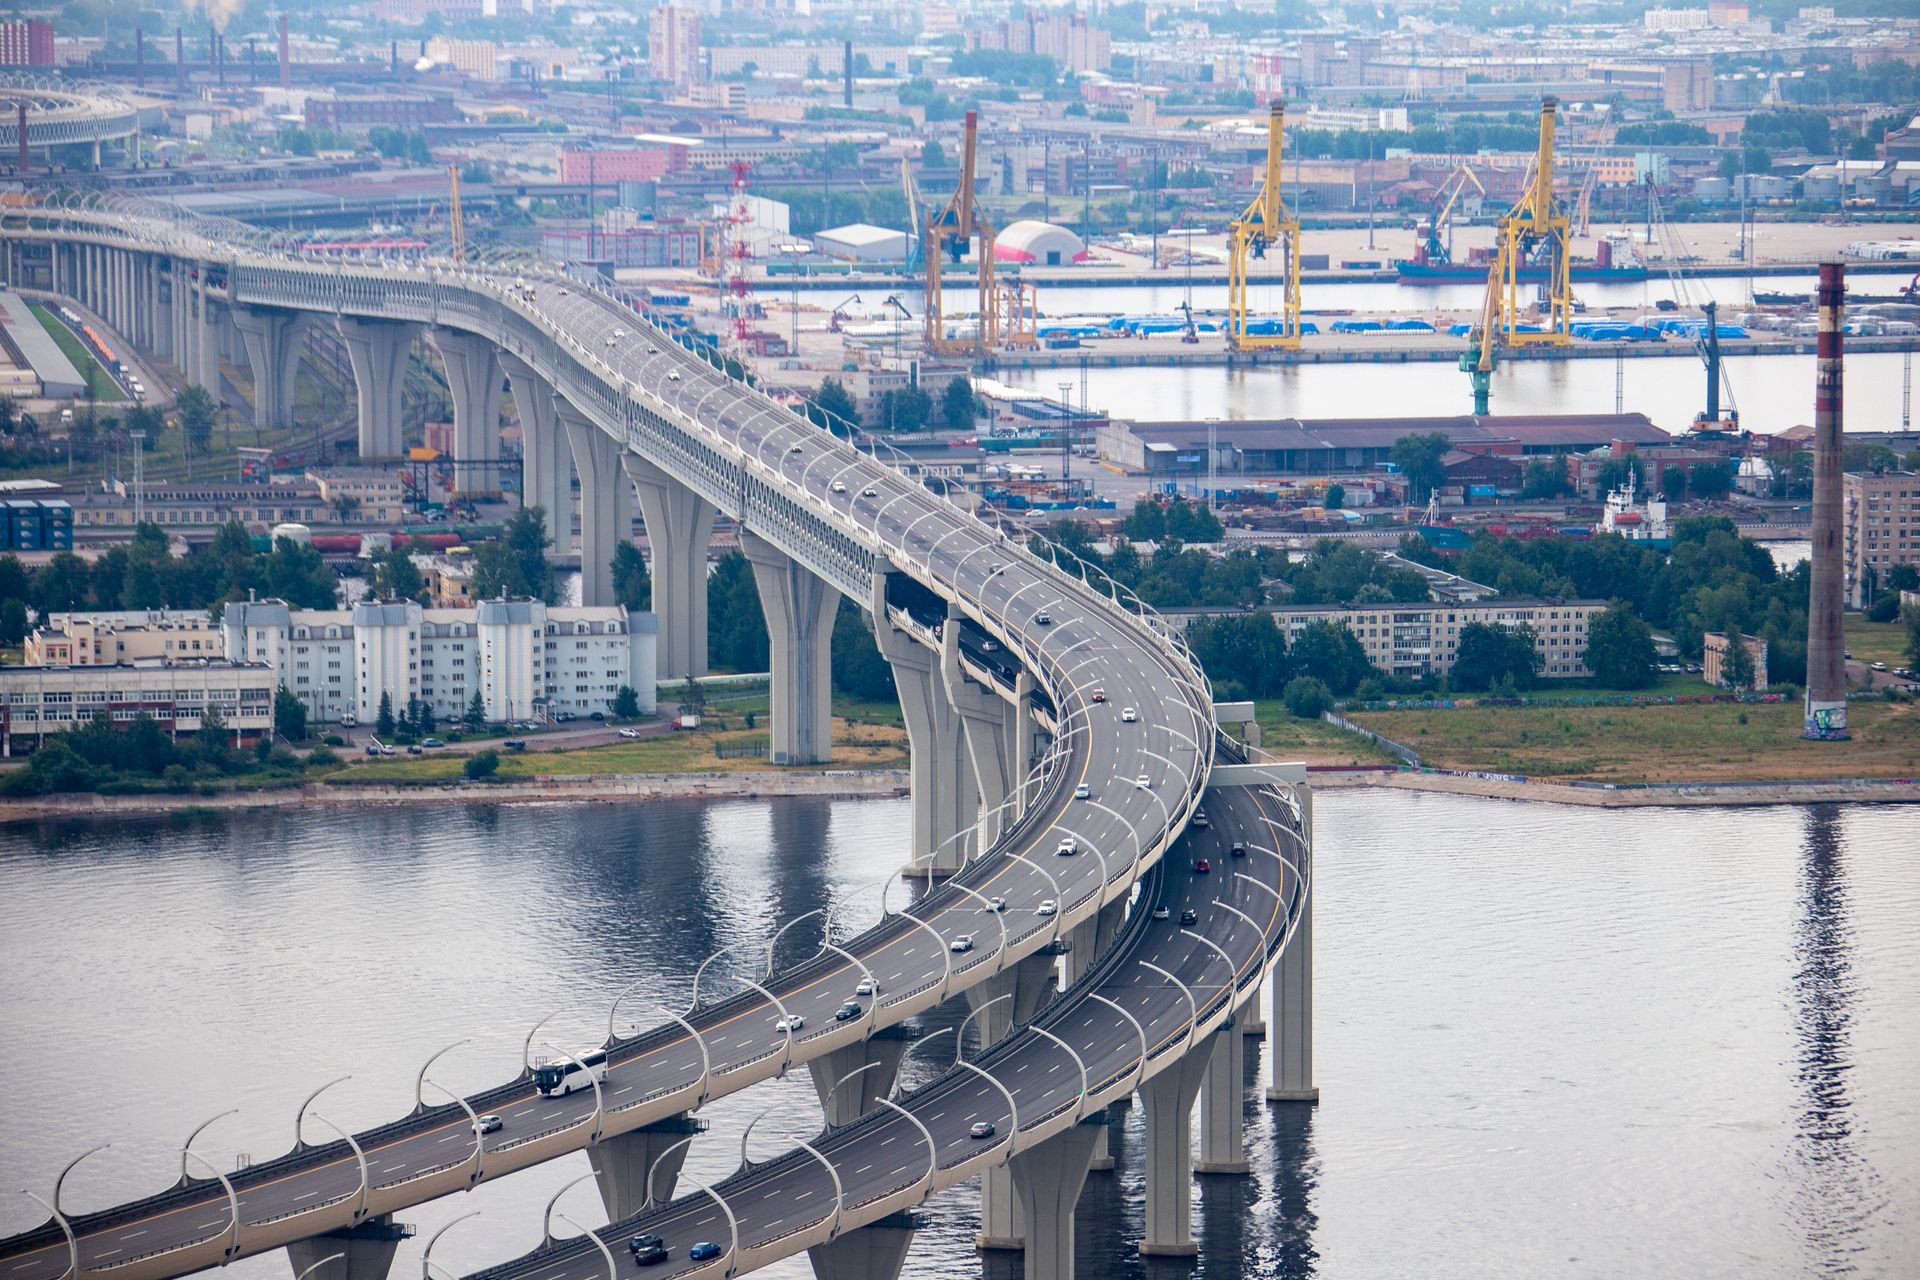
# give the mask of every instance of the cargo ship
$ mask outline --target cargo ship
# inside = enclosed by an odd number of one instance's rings
[[[1444,251],[1436,253],[1432,241],[1419,246],[1413,259],[1396,259],[1393,263],[1398,281],[1413,284],[1443,284],[1485,281],[1492,263],[1492,250],[1472,249],[1466,262],[1453,262]],[[1648,266],[1625,244],[1618,253],[1612,240],[1602,240],[1593,259],[1576,259],[1571,263],[1570,275],[1572,282],[1640,282],[1649,278]],[[1546,263],[1531,263],[1522,267],[1518,279],[1523,283],[1545,283],[1549,277]]]

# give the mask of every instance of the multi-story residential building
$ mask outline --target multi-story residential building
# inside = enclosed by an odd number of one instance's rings
[[[497,79],[499,51],[497,45],[490,41],[452,39],[444,36],[435,36],[427,42],[426,56],[436,62],[443,63],[466,75],[483,80]]]
[[[478,692],[489,720],[545,719],[563,712],[581,715],[609,711],[622,686],[633,688],[644,711],[655,708],[657,623],[653,615],[617,607],[552,607],[536,601],[484,601],[471,608],[424,608],[415,602],[360,602],[350,610],[298,611],[279,600],[230,603],[221,624],[227,653],[269,665],[318,722],[372,721],[384,696],[397,712],[419,698],[439,720],[460,718]]]
[[[25,666],[103,666],[160,661],[213,659],[224,654],[223,636],[204,610],[137,610],[52,613],[26,637],[23,654]]]
[[[623,181],[638,182],[657,181],[678,167],[684,167],[684,151],[677,166],[673,150],[664,147],[622,148],[569,148],[560,151],[560,182],[572,184],[587,183],[613,185]]]
[[[35,19],[18,19],[0,23],[0,66],[52,66],[55,62],[55,33],[51,22]]]
[[[119,729],[145,712],[173,735],[197,732],[205,707],[215,707],[224,723],[239,738],[253,738],[272,729],[272,703],[277,683],[274,671],[266,665],[203,660],[98,666],[0,666],[0,756],[12,756],[17,748],[36,746],[45,735],[69,730],[104,712]]]
[[[1531,626],[1542,662],[1541,675],[1552,680],[1592,676],[1585,657],[1590,618],[1609,607],[1605,600],[1531,599],[1441,603],[1382,603],[1277,607],[1270,610],[1291,644],[1307,626],[1327,621],[1346,628],[1357,637],[1372,664],[1393,677],[1448,676],[1457,658],[1461,630],[1473,623],[1511,628]]]
[[[1920,472],[1891,471],[1882,473],[1847,473],[1844,477],[1844,552],[1846,599],[1851,608],[1865,608],[1879,591],[1884,590],[1887,571],[1898,564],[1920,564]]]
[[[649,68],[654,77],[683,88],[703,79],[701,59],[701,18],[694,8],[665,4],[648,14]]]

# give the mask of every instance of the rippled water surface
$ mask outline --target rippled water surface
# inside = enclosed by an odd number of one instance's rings
[[[1251,1178],[1200,1178],[1194,1218],[1201,1276],[1914,1276],[1920,1269],[1920,814],[1890,807],[1592,811],[1388,792],[1322,794],[1316,919],[1320,1108],[1250,1106]],[[284,1151],[301,1096],[350,1072],[315,1108],[356,1128],[407,1110],[420,1063],[452,1040],[473,1038],[434,1066],[435,1081],[468,1090],[513,1074],[529,1027],[559,1008],[539,1038],[570,1047],[605,1037],[609,1002],[632,983],[619,1023],[649,1019],[652,1002],[684,1006],[700,959],[731,945],[709,973],[761,964],[776,923],[851,893],[850,925],[879,913],[878,881],[904,857],[905,802],[788,800],[596,806],[342,810],[0,828],[0,1042],[15,1077],[0,1101],[0,1187],[45,1190],[64,1161],[102,1140],[115,1143],[68,1179],[68,1208],[87,1209],[173,1181],[179,1142],[208,1115],[239,1106],[194,1145],[220,1164]],[[424,1233],[474,1207],[485,1211],[435,1248],[435,1264],[472,1269],[535,1244],[544,1199],[587,1168],[576,1156],[402,1215]],[[1192,1268],[1137,1259],[1142,1197],[1138,1108],[1122,1114],[1118,1173],[1092,1175],[1078,1220],[1082,1276],[1176,1276]],[[752,1118],[751,1152],[764,1157],[817,1127],[811,1085],[799,1074],[712,1105],[688,1170],[713,1178],[731,1171]],[[907,1274],[925,1278],[972,1274],[973,1196],[957,1189],[931,1204]],[[236,1263],[238,1280],[287,1276],[281,1254]],[[560,1209],[589,1226],[605,1220],[585,1184]],[[0,1198],[0,1231],[33,1224],[31,1201]],[[416,1274],[419,1238],[402,1247],[395,1275]],[[805,923],[781,943],[796,953],[813,945]],[[984,1264],[994,1276],[1019,1273],[1009,1254]],[[800,1260],[766,1274],[808,1275]]]

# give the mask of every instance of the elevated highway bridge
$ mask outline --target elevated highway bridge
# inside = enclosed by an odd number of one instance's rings
[[[79,199],[8,211],[0,222],[0,270],[11,285],[73,293],[129,338],[196,377],[236,338],[255,374],[260,415],[285,411],[304,325],[334,325],[354,355],[362,458],[395,457],[406,344],[424,333],[445,360],[462,460],[497,454],[501,376],[510,381],[526,437],[527,500],[568,511],[578,475],[584,603],[611,601],[608,566],[637,498],[649,535],[665,675],[704,673],[706,544],[716,512],[738,521],[772,636],[771,745],[776,762],[827,760],[831,625],[842,595],[862,603],[895,674],[910,739],[913,819],[907,874],[927,883],[913,904],[892,909],[890,876],[877,925],[846,937],[827,911],[812,958],[751,980],[696,982],[690,1009],[652,1011],[649,1030],[551,1054],[554,1066],[358,1134],[324,1133],[303,1105],[302,1143],[285,1156],[225,1175],[183,1149],[180,1184],[97,1213],[62,1213],[57,1180],[46,1225],[0,1243],[0,1280],[168,1280],[276,1248],[326,1280],[380,1280],[399,1238],[395,1213],[568,1153],[588,1152],[614,1227],[543,1248],[485,1273],[489,1280],[740,1274],[806,1249],[821,1276],[892,1277],[911,1239],[910,1207],[979,1174],[982,1248],[1024,1248],[1030,1278],[1072,1275],[1072,1208],[1099,1149],[1106,1103],[1139,1093],[1148,1119],[1146,1253],[1192,1254],[1190,1119],[1201,1098],[1203,1171],[1242,1172],[1240,1042],[1272,971],[1273,1100],[1311,1101],[1310,798],[1298,767],[1257,764],[1225,733],[1206,678],[1174,630],[1115,586],[1037,555],[874,455],[861,452],[710,366],[596,286],[540,271],[308,261],[275,236],[122,202]],[[822,1097],[824,1128],[815,1140],[715,1185],[675,1186],[703,1104],[804,1065]],[[963,995],[985,1047],[922,1088],[895,1097],[903,1023]],[[668,1261],[642,1270],[621,1245],[641,1231],[662,1236]],[[546,1091],[570,1062],[586,1089]]]

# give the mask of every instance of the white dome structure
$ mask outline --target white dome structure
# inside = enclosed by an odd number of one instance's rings
[[[1085,245],[1077,235],[1062,227],[1039,220],[1020,220],[1001,230],[994,242],[995,262],[1013,265],[1059,266],[1085,262],[1088,256]]]

